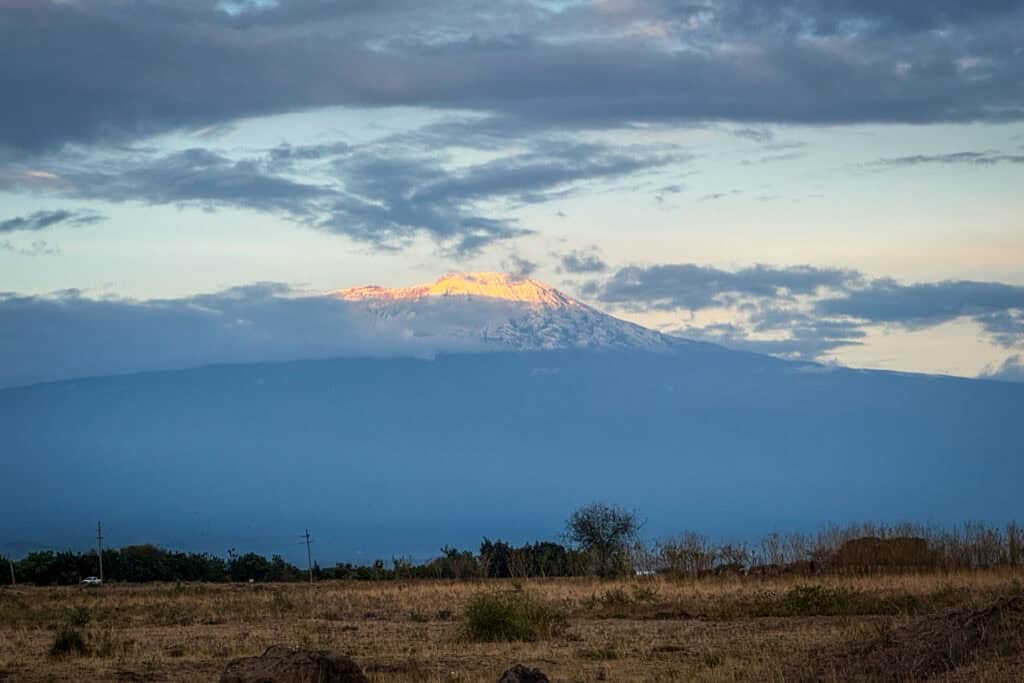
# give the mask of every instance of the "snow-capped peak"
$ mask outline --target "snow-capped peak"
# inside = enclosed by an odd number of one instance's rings
[[[671,340],[658,332],[613,317],[588,306],[539,281],[496,272],[448,273],[432,283],[400,288],[369,286],[335,290],[330,295],[362,307],[369,314],[402,327],[401,335],[412,338],[450,339],[454,350],[474,343],[489,348],[523,351],[580,348],[598,348],[664,350],[673,345]]]
[[[529,278],[519,278],[506,273],[494,272],[451,272],[432,283],[402,288],[387,288],[376,286],[369,286],[338,290],[332,293],[337,297],[349,301],[414,301],[428,297],[447,297],[458,296],[487,298],[557,307],[582,307],[582,304],[545,284]]]

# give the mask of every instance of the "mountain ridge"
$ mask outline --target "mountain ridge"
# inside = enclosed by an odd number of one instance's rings
[[[686,527],[741,538],[783,527],[869,519],[926,519],[941,523],[970,519],[1005,521],[1018,512],[1018,483],[1024,475],[1024,385],[838,368],[807,373],[803,364],[696,342],[664,353],[561,351],[441,354],[434,358],[358,358],[222,365],[11,388],[0,391],[0,451],[10,456],[0,488],[0,537],[44,539],[57,546],[82,537],[82,520],[100,518],[126,542],[153,540],[221,553],[254,527],[273,537],[312,525],[333,554],[348,558],[431,552],[444,543],[471,544],[498,532],[519,541],[552,534],[575,506],[602,499],[643,511],[654,537]],[[244,550],[271,550],[252,542]]]
[[[372,285],[330,291],[328,295],[350,303],[381,319],[405,323],[413,336],[432,325],[457,338],[479,338],[486,344],[514,351],[527,351],[569,349],[626,349],[650,351],[665,351],[677,343],[686,342],[634,323],[622,320],[585,304],[540,281],[498,272],[449,272],[433,282],[407,287],[389,288]]]

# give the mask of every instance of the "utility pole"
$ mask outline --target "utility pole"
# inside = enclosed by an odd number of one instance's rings
[[[15,571],[12,558],[8,558],[11,580],[11,585],[16,586]]]
[[[102,539],[103,541],[102,533],[101,522],[97,522],[97,542],[99,565],[99,578],[102,584],[103,580],[103,571],[102,548]]]
[[[307,557],[308,563],[309,581],[312,586],[313,580],[313,574],[311,554],[311,550],[310,543],[311,545],[310,534],[307,527],[305,534],[305,538],[307,547]]]

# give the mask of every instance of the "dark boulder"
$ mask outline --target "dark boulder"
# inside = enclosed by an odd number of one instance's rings
[[[499,678],[498,683],[550,683],[549,679],[545,673],[538,669],[528,667],[522,664],[518,664],[509,669]]]
[[[334,655],[282,646],[272,646],[261,656],[236,659],[229,662],[220,678],[220,683],[370,683],[359,667],[350,657],[342,655]]]

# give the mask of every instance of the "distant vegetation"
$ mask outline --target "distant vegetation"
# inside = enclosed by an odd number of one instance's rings
[[[476,552],[445,546],[438,557],[422,564],[400,557],[363,566],[343,562],[331,567],[312,566],[316,580],[355,580],[521,578],[583,576],[613,577],[632,574],[689,577],[732,575],[768,576],[858,573],[913,569],[948,571],[1024,565],[1024,531],[1014,522],[1002,528],[971,521],[953,529],[902,523],[895,525],[863,524],[827,527],[815,533],[770,533],[756,543],[718,543],[701,534],[689,531],[650,545],[635,539],[640,525],[634,513],[599,503],[577,510],[567,523],[566,543],[543,541],[516,546],[501,540],[484,539]],[[269,559],[254,553],[239,554],[232,550],[223,558],[209,554],[170,551],[153,545],[136,545],[103,551],[104,579],[116,582],[187,581],[220,582],[291,582],[305,580],[309,574],[275,554]],[[96,552],[73,552],[35,551],[16,561],[0,557],[3,569],[11,562],[18,582],[40,585],[74,584],[98,573]]]

